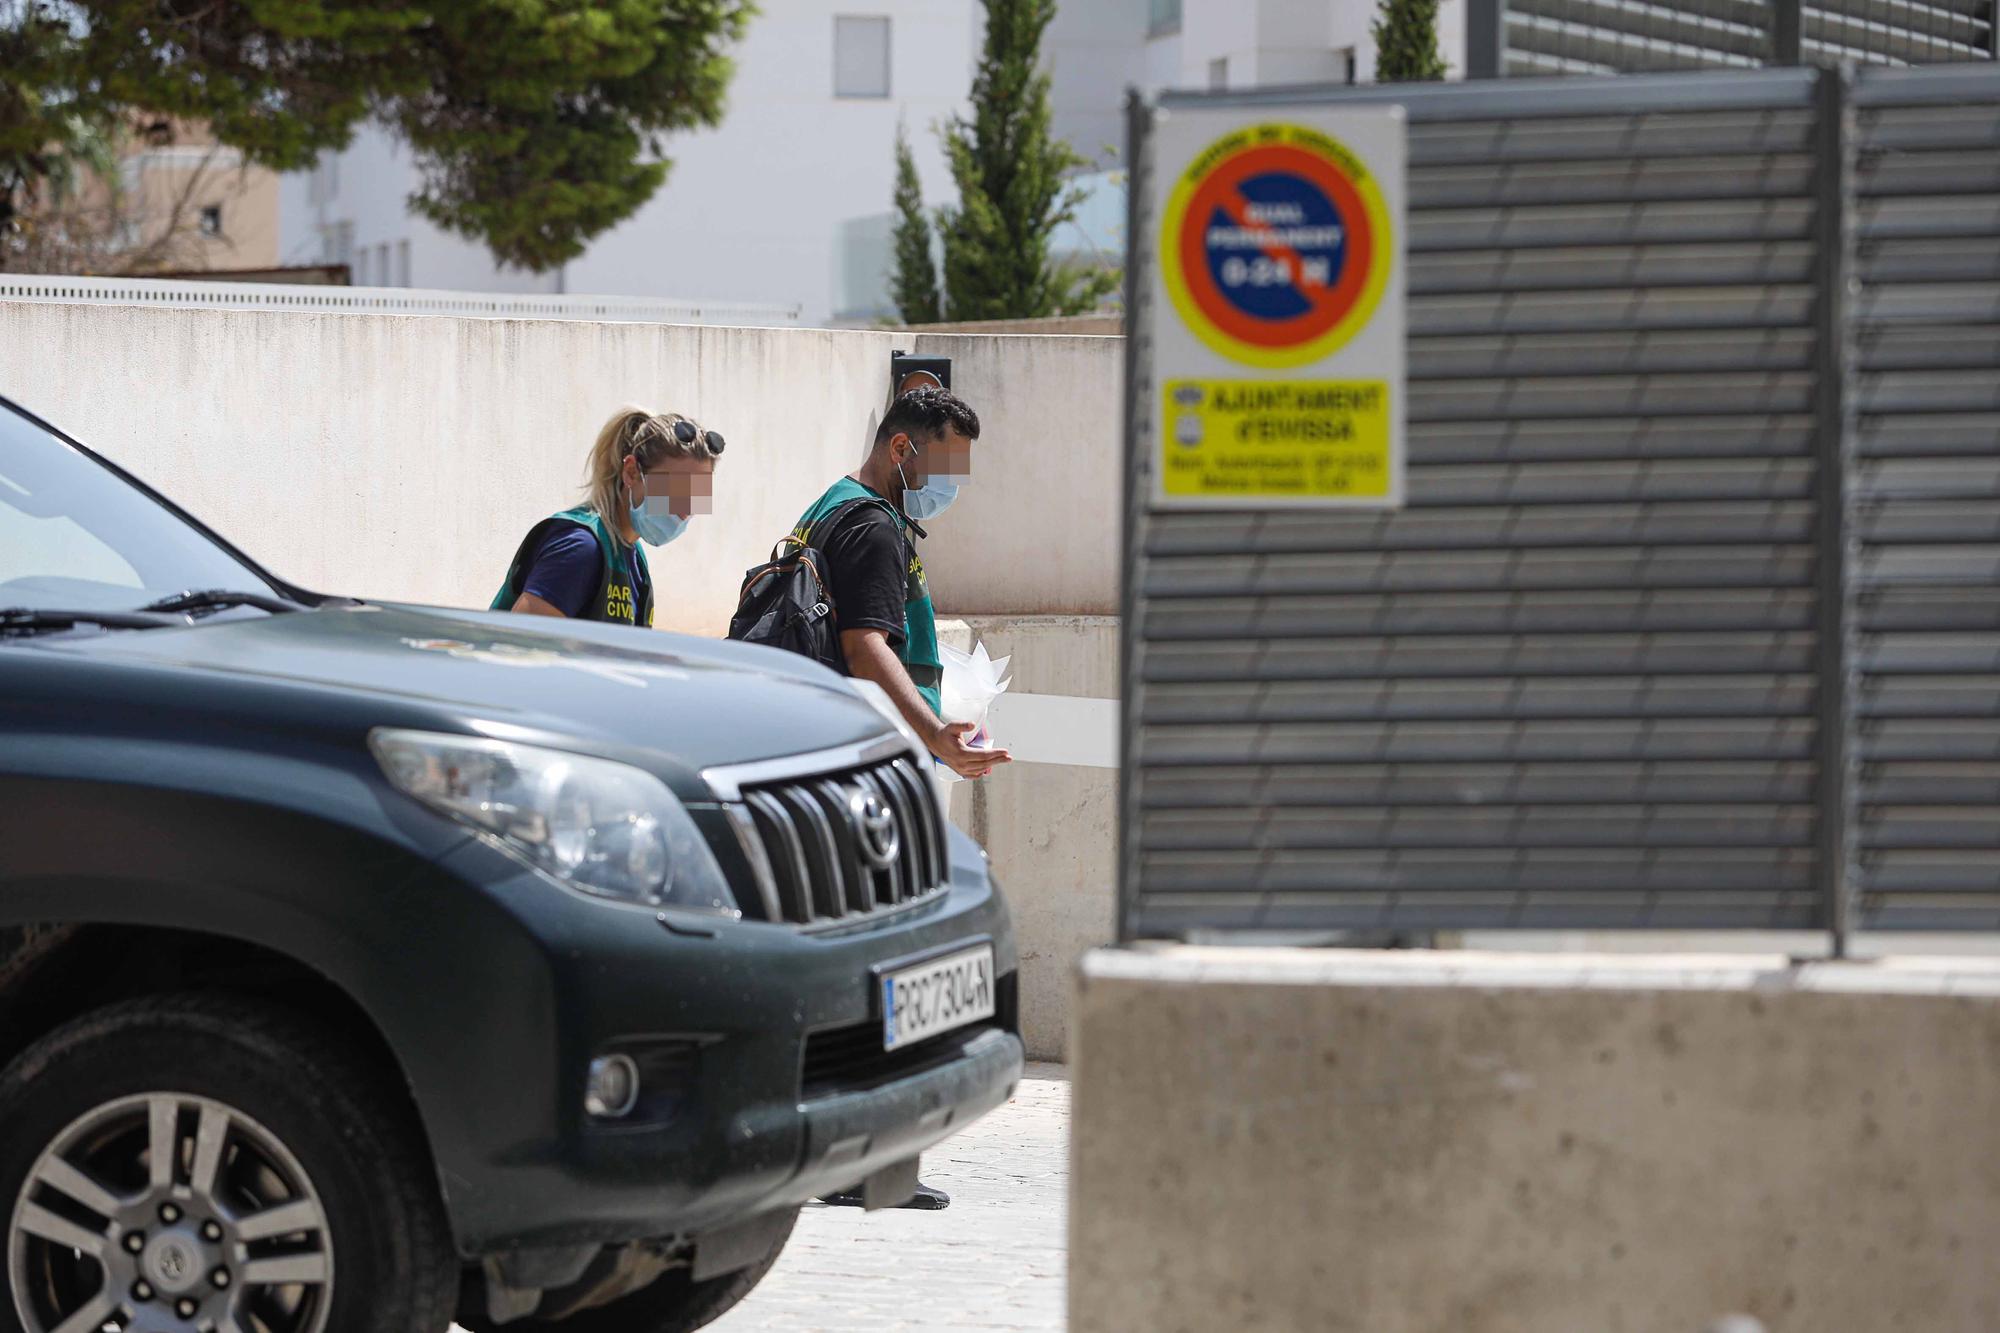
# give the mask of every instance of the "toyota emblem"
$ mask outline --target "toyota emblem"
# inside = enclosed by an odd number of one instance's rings
[[[870,791],[856,789],[850,793],[849,804],[850,818],[863,859],[875,870],[886,870],[894,865],[900,849],[900,834],[894,814],[879,796]]]

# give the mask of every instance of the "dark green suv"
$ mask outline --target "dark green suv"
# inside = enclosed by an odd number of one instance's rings
[[[773,1262],[805,1200],[858,1185],[875,1206],[907,1198],[921,1152],[1007,1098],[1020,1073],[1013,936],[979,847],[944,821],[923,751],[885,702],[790,654],[630,629],[325,598],[275,580],[159,496],[50,427],[0,401],[0,1209],[6,1224],[1,1330],[225,1333],[432,1333],[448,1324],[646,1333],[700,1327],[742,1298]]]

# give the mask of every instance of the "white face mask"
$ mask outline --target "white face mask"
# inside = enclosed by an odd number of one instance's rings
[[[673,513],[665,507],[665,500],[649,500],[632,511],[631,520],[635,533],[649,544],[661,547],[671,542],[686,530],[688,518]]]
[[[642,494],[637,503],[630,504],[630,520],[637,537],[656,547],[662,547],[673,541],[686,530],[688,518],[672,513],[667,497],[649,497]]]
[[[912,487],[899,462],[898,470],[904,484],[902,503],[906,515],[917,522],[929,521],[942,514],[956,500],[960,488],[956,483],[933,478],[928,479],[921,487]]]

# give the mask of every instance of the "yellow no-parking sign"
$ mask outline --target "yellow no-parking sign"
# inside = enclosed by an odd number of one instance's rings
[[[1253,108],[1174,109],[1156,114],[1150,215],[1154,221],[1150,349],[1154,390],[1153,503],[1158,507],[1389,507],[1403,498],[1405,137],[1401,107],[1361,106],[1260,116]]]

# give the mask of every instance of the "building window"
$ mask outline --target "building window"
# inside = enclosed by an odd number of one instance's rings
[[[1208,78],[1208,88],[1212,91],[1219,91],[1228,89],[1228,57],[1223,57],[1209,61]]]
[[[350,265],[353,257],[353,224],[351,220],[322,226],[320,230],[322,241],[321,263],[329,265]]]
[[[886,98],[890,96],[891,20],[887,17],[836,16],[834,20],[834,95],[841,98]]]
[[[1154,36],[1166,35],[1179,30],[1182,23],[1183,0],[1150,0],[1149,19],[1149,35]]]
[[[362,246],[355,251],[353,256],[351,280],[354,286],[369,286],[369,266],[370,252],[368,247]]]
[[[220,205],[210,205],[202,208],[199,215],[199,231],[205,237],[221,237],[223,229],[222,209]]]
[[[309,202],[318,205],[332,202],[337,196],[339,187],[338,156],[334,154],[324,154],[316,162],[309,176],[308,193]]]
[[[406,239],[397,243],[397,286],[407,288],[411,286],[410,259],[410,242]]]
[[[377,246],[375,271],[376,275],[376,284],[380,286],[388,286],[392,284],[392,276],[390,268],[390,245],[385,242]]]

